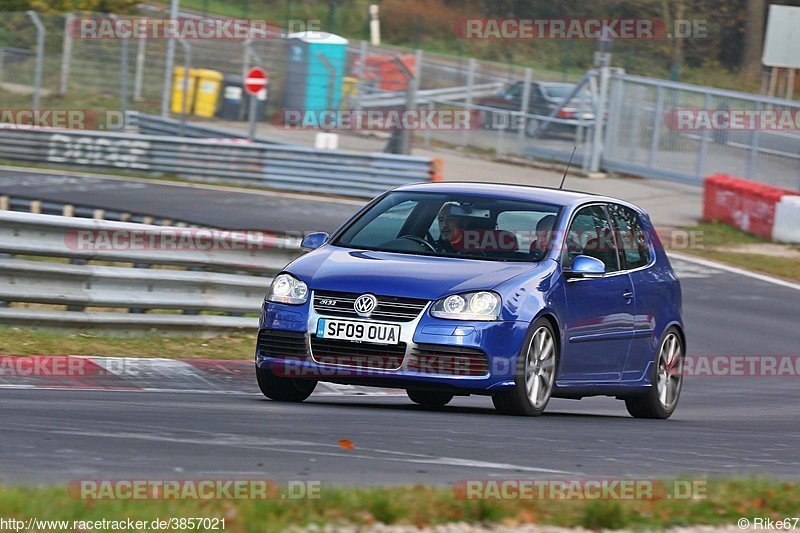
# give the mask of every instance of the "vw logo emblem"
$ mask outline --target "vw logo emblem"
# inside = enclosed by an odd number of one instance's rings
[[[365,317],[369,317],[376,307],[377,305],[377,301],[376,297],[370,294],[363,294],[356,299],[354,303],[354,308],[356,312],[359,316]]]

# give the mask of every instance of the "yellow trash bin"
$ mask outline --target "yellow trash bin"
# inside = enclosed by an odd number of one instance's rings
[[[184,67],[179,66],[173,68],[173,86],[171,102],[171,112],[178,114],[183,112],[184,93]],[[197,69],[190,69],[189,73],[188,94],[186,111],[187,115],[192,113],[195,94],[195,87],[197,78],[195,73]]]
[[[194,114],[201,117],[212,118],[215,114],[223,80],[223,74],[217,71],[206,69],[192,69],[191,75],[196,81],[194,100]]]
[[[342,95],[343,107],[349,107],[349,105],[358,94],[358,78],[348,76],[343,78],[342,87]]]

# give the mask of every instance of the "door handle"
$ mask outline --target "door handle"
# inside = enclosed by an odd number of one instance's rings
[[[634,294],[633,291],[629,290],[627,290],[623,293],[623,297],[627,300],[630,300],[634,298]]]

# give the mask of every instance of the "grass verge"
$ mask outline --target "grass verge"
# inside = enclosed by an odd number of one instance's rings
[[[674,249],[677,251],[725,263],[748,270],[778,277],[792,281],[800,281],[800,269],[795,253],[800,250],[799,246],[779,245],[744,232],[734,227],[721,223],[704,222],[692,227],[684,228],[690,233],[698,236],[696,245],[683,249]],[[760,250],[767,250],[771,253],[759,253]]]
[[[204,339],[190,336],[171,336],[145,335],[129,337],[84,333],[70,333],[43,331],[4,327],[0,331],[0,354],[15,355],[62,355],[117,356],[218,359],[236,359],[249,360],[253,358],[255,347],[255,335],[239,334]]]
[[[651,529],[699,525],[735,526],[739,518],[768,517],[774,519],[795,516],[800,503],[800,483],[753,479],[705,480],[706,497],[689,499],[611,500],[525,500],[515,499],[469,500],[457,498],[452,488],[411,487],[389,488],[339,488],[323,486],[318,499],[292,500],[218,500],[208,501],[186,500],[109,500],[89,501],[72,498],[63,487],[24,488],[16,487],[0,487],[0,509],[4,517],[25,520],[32,517],[41,520],[69,520],[71,530],[73,520],[149,520],[171,517],[196,517],[225,518],[225,531],[282,531],[293,526],[336,524],[367,526],[378,523],[423,526],[454,522],[512,525],[533,523],[593,529]]]

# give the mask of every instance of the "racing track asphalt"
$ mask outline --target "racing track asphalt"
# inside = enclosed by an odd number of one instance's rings
[[[554,400],[545,415],[536,419],[498,416],[486,397],[457,398],[441,411],[426,411],[411,405],[404,396],[314,396],[302,404],[280,404],[254,394],[222,394],[0,389],[0,481],[10,483],[57,482],[90,478],[178,479],[255,477],[279,480],[317,480],[352,485],[429,483],[444,484],[465,479],[668,477],[685,474],[750,475],[800,478],[798,405],[800,398],[799,377],[696,377],[687,379],[676,415],[668,422],[630,419],[621,402],[612,399]],[[798,351],[797,311],[800,307],[800,291],[729,272],[676,260],[674,264],[683,281],[685,313],[690,355],[796,355]],[[347,451],[338,445],[340,439],[350,439],[356,448]]]
[[[204,187],[200,185],[172,184],[163,181],[125,178],[119,179],[55,170],[40,171],[0,169],[0,195],[35,200],[48,201],[170,219],[198,225],[225,229],[270,231],[278,233],[293,232],[332,231],[367,200],[327,199],[304,194],[280,193],[219,187]]]

